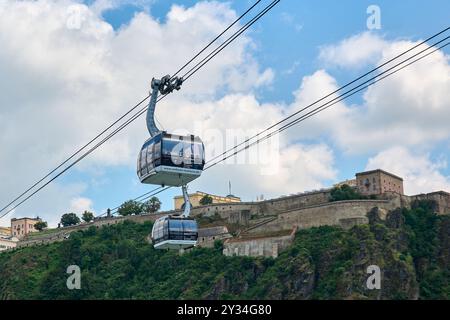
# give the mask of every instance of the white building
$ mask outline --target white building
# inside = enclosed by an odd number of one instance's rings
[[[0,252],[3,251],[15,248],[17,244],[18,240],[19,242],[18,238],[9,236],[7,237],[0,236]]]

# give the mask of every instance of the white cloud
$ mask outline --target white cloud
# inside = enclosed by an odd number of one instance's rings
[[[334,135],[337,130],[341,127],[345,127],[351,114],[347,107],[341,102],[309,118],[288,130],[287,133],[290,139],[294,140],[311,139],[315,139],[330,135]],[[338,87],[337,81],[328,73],[324,70],[319,70],[311,75],[305,76],[302,80],[299,88],[294,93],[294,102],[287,107],[286,114],[291,114],[308,106],[310,107],[300,113],[295,117],[286,122],[287,123],[300,116],[305,115],[330,100],[337,97],[336,94],[312,106],[309,105],[325,96],[335,91]]]
[[[386,44],[384,40],[375,34],[370,32],[366,32],[359,34],[343,40],[338,45],[331,45],[323,46],[320,51],[319,58],[324,62],[331,65],[335,65],[341,67],[354,67],[361,66],[368,63],[373,63],[379,60],[382,51]]]
[[[444,52],[439,51],[385,79],[363,92],[362,101],[351,105],[347,102],[341,102],[303,123],[303,129],[296,129],[293,134],[301,134],[311,137],[316,137],[325,133],[343,150],[352,154],[369,154],[396,145],[420,147],[431,146],[435,143],[450,139],[450,131],[448,125],[450,121],[450,97],[447,93],[450,85],[450,71],[449,58]],[[330,64],[338,66],[353,67],[357,65],[368,68],[378,65],[419,43],[410,41],[389,41],[370,33],[364,33],[344,40],[335,46],[327,46],[320,54]],[[335,90],[341,85],[327,71],[320,71],[304,78],[301,86],[295,95],[296,99],[290,110],[296,110]],[[427,47],[423,46],[402,57],[398,62]],[[330,101],[331,97],[317,105]],[[347,86],[341,93],[351,89]]]
[[[429,154],[415,154],[404,147],[397,146],[382,151],[375,156],[369,159],[365,170],[371,170],[381,168],[404,178],[404,185],[405,193],[410,195],[442,190],[450,190],[450,176],[446,176],[439,171],[447,167],[446,161],[432,161]]]
[[[191,189],[222,193],[222,186],[227,184],[228,180],[232,181],[237,194],[245,198],[254,198],[255,195],[263,193],[267,196],[274,196],[284,193],[298,192],[323,187],[326,181],[335,180],[337,172],[334,168],[334,154],[325,144],[317,144],[308,146],[291,143],[292,139],[285,135],[276,135],[272,138],[227,160],[223,163],[204,173],[202,177],[192,184]],[[199,103],[186,101],[182,104],[176,104],[174,111],[184,118],[191,118],[196,115],[194,120],[185,128],[187,132],[193,132],[201,136],[205,144],[207,162],[224,151],[264,130],[283,117],[287,108],[285,105],[260,104],[252,94],[230,94],[219,100],[206,101]],[[166,123],[169,128],[176,128],[176,123],[167,119]]]
[[[450,132],[448,124],[450,120],[450,97],[447,93],[450,85],[450,66],[448,62],[448,57],[441,52],[436,53],[369,88],[364,94],[364,104],[356,107],[352,111],[353,116],[350,125],[338,131],[337,139],[342,146],[346,145],[354,151],[368,151],[396,145],[413,146],[424,146],[450,138]],[[402,50],[412,47],[415,43],[407,42],[393,42],[383,52],[383,60],[393,56]]]
[[[75,197],[77,198],[73,198],[70,202],[70,209],[69,211],[77,214],[80,215],[85,211],[95,212],[93,208],[93,202],[91,199],[83,197]]]
[[[199,180],[192,183],[190,188],[197,190],[210,190],[209,192],[215,193],[224,193],[229,179],[233,185],[233,193],[238,195],[247,199],[255,200],[256,196],[263,194],[266,198],[327,187],[329,181],[335,181],[338,172],[334,169],[334,155],[331,149],[325,145],[315,145],[309,146],[296,144],[294,145],[281,147],[278,161],[267,164],[273,166],[269,172],[271,174],[261,174],[261,165],[237,164],[232,165],[223,163],[203,173],[203,176]]]

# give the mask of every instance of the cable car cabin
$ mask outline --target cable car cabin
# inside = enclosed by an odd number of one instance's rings
[[[145,142],[138,158],[137,169],[137,173],[142,183],[169,186],[182,186],[197,178],[201,175],[205,163],[204,150],[204,146],[201,140],[198,136],[191,135],[183,136],[161,132]]]
[[[156,220],[153,226],[152,233],[152,241],[155,249],[183,249],[192,247],[196,245],[198,236],[198,231],[197,222],[193,219],[187,218],[180,216],[165,216]]]

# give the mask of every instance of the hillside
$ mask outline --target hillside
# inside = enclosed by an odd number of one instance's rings
[[[347,231],[334,227],[322,227],[298,231],[293,245],[276,259],[268,258],[226,257],[222,255],[220,242],[214,249],[197,248],[181,256],[174,252],[165,252],[154,250],[146,239],[151,229],[151,223],[138,224],[127,221],[123,223],[98,229],[92,228],[72,234],[69,240],[42,246],[26,248],[0,254],[0,299],[233,299],[237,298],[264,299],[450,299],[450,239],[450,217],[433,215],[430,202],[420,202],[411,210],[399,209],[388,214],[386,220],[381,220],[376,209],[372,210],[369,217],[370,224],[355,227]],[[367,277],[366,268],[372,264],[379,265],[383,272],[382,289],[369,291],[365,286]],[[66,285],[66,267],[73,264],[79,265],[82,271],[81,290],[67,290]]]

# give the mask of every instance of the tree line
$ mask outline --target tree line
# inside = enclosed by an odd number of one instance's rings
[[[122,205],[118,207],[117,212],[120,216],[125,216],[147,214],[153,214],[159,211],[161,207],[162,203],[157,197],[152,197],[147,201],[142,203],[134,200],[125,201]],[[81,218],[75,213],[71,212],[63,214],[57,227],[65,227],[77,225],[83,222],[86,223],[92,222],[95,218],[94,213],[86,210],[82,213]],[[39,231],[42,231],[48,227],[48,225],[46,221],[41,220],[35,224],[34,228]]]
[[[121,206],[118,207],[117,212],[120,216],[125,216],[147,214],[153,214],[159,211],[161,208],[162,203],[158,197],[154,196],[145,202],[139,202],[134,200],[130,200],[123,202]],[[88,223],[94,220],[95,216],[92,212],[86,210],[82,213],[81,218],[75,213],[71,212],[63,214],[57,227],[65,227],[77,225],[83,222]],[[34,225],[34,228],[39,231],[42,231],[48,227],[47,222],[41,220]],[[208,205],[213,203],[213,198],[209,195],[205,195],[200,201],[200,205]]]

